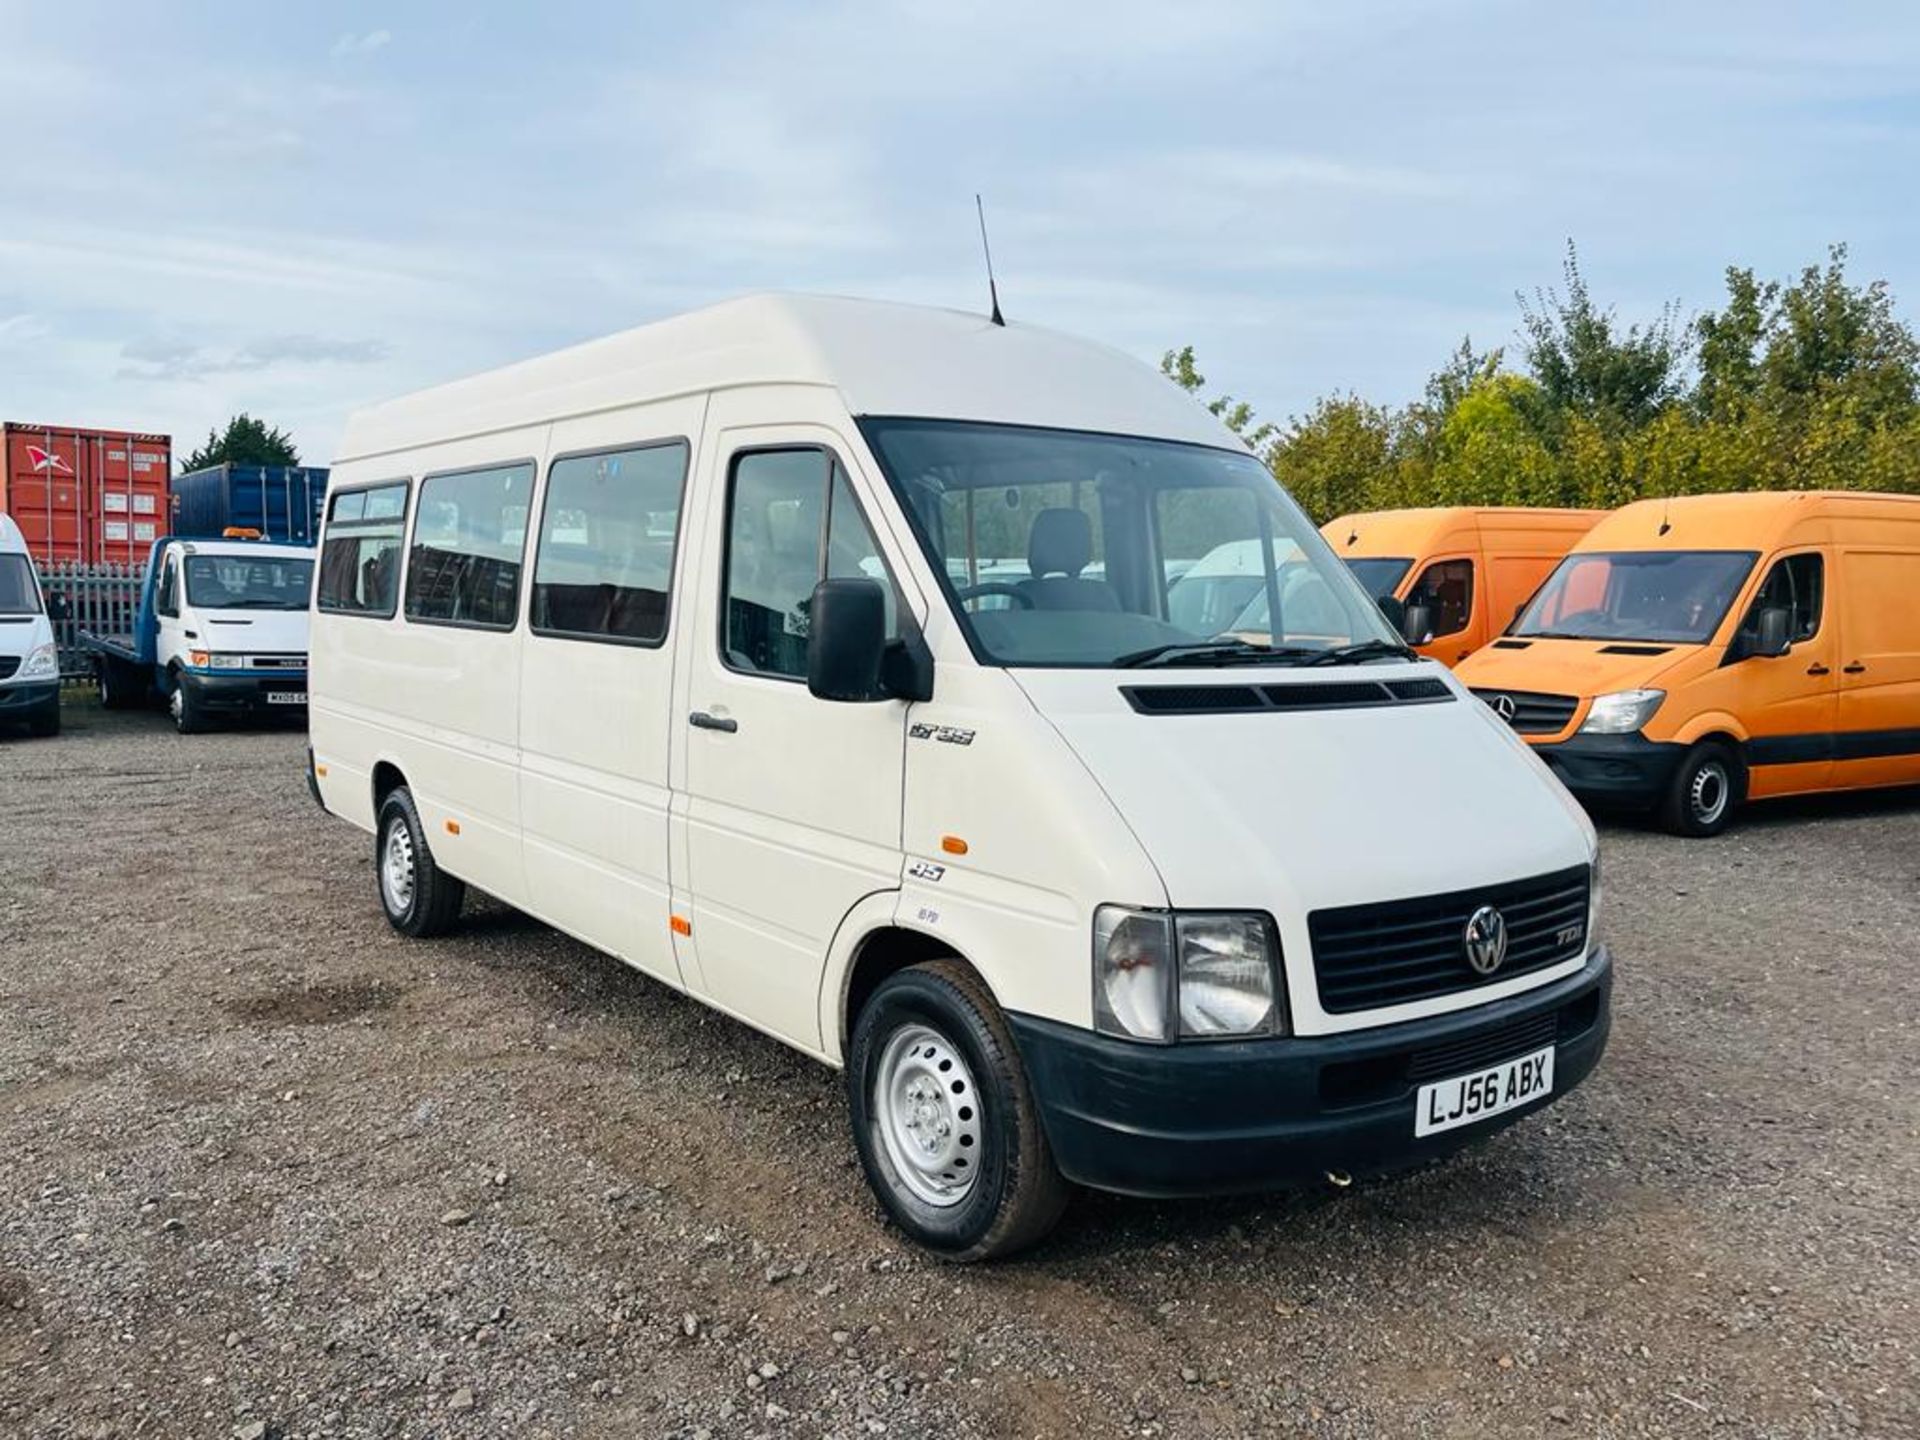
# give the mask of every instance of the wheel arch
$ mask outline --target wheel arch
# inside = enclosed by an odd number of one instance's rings
[[[897,892],[883,892],[864,898],[843,920],[828,958],[819,994],[819,1029],[823,1056],[836,1065],[843,1064],[853,1025],[866,1001],[888,977],[917,963],[936,958],[956,959],[977,975],[990,994],[995,994],[992,984],[974,961],[949,939],[898,921],[896,914]]]

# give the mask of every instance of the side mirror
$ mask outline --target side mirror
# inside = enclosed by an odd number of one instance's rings
[[[71,618],[71,608],[67,597],[60,593],[51,593],[46,596],[46,608],[49,619],[56,623],[63,623]]]
[[[1764,658],[1775,658],[1786,655],[1790,648],[1790,615],[1785,607],[1771,606],[1761,610],[1756,617],[1755,635],[1750,654]]]
[[[1381,613],[1396,634],[1405,634],[1406,607],[1400,599],[1389,594],[1379,597],[1376,603]]]
[[[881,669],[887,645],[884,591],[878,582],[867,578],[823,579],[812,591],[807,652],[809,692],[818,699],[845,702],[866,702],[886,698],[887,693],[881,682]]]
[[[1405,607],[1401,632],[1404,639],[1411,645],[1419,645],[1425,643],[1431,638],[1433,622],[1433,607],[1423,602],[1416,602]]]

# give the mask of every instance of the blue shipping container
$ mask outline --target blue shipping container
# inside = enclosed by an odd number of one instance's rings
[[[172,480],[173,511],[171,533],[185,537],[216,538],[232,527],[256,530],[272,541],[311,545],[317,543],[329,473],[326,467],[298,467],[225,464],[179,475]]]

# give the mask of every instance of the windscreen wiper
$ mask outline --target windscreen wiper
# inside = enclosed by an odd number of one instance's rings
[[[1422,658],[1417,651],[1399,642],[1372,639],[1317,651],[1299,663],[1302,667],[1361,663],[1375,659],[1398,659],[1417,660]]]
[[[1236,639],[1194,642],[1174,642],[1123,654],[1110,663],[1117,668],[1193,665],[1289,662],[1313,652],[1299,647],[1273,647]]]

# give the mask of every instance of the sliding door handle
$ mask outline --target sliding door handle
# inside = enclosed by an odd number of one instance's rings
[[[734,718],[718,716],[704,711],[694,711],[689,716],[689,723],[696,728],[707,729],[730,734],[738,731],[738,723]]]
[[[1805,673],[1811,676],[1824,676],[1830,674],[1830,668],[1823,663],[1817,661],[1808,667]]]
[[[1868,668],[1865,664],[1858,662],[1852,662],[1843,667],[1843,673],[1848,674],[1855,674],[1864,673]]]

